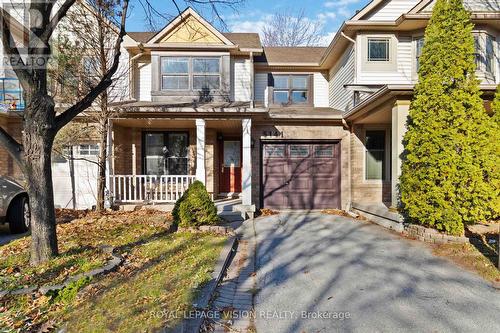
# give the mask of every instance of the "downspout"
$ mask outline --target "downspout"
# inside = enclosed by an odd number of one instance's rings
[[[349,167],[349,181],[350,189],[349,198],[346,209],[347,213],[353,217],[357,217],[359,215],[351,211],[352,207],[352,194],[353,190],[352,171],[352,156],[351,143],[353,130],[353,126],[349,126],[345,119],[342,119],[343,126],[348,130],[349,140],[349,159],[348,163]],[[356,41],[348,36],[341,30],[341,36],[343,37],[353,44],[354,56],[354,81],[356,81],[356,67],[357,63],[356,58],[357,58],[356,47]]]
[[[254,109],[255,105],[254,100],[254,79],[255,81],[254,74],[254,64],[253,53],[254,52],[250,51],[250,109]]]
[[[135,70],[134,61],[139,58],[145,54],[145,52],[142,52],[138,54],[129,59],[129,70],[130,76],[129,74],[130,82],[129,87],[131,87],[131,89],[129,89],[129,99],[134,99],[135,89]]]

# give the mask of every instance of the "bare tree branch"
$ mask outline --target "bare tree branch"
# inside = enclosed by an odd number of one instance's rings
[[[56,130],[59,130],[85,109],[91,106],[94,100],[112,84],[112,78],[118,67],[121,54],[121,43],[126,33],[125,29],[126,19],[126,15],[128,7],[128,0],[125,0],[123,6],[121,22],[120,27],[120,31],[117,37],[113,50],[115,52],[112,65],[97,85],[86,94],[86,96],[62,113],[56,117]]]
[[[281,11],[274,13],[270,22],[262,29],[263,37],[263,44],[266,46],[286,46],[290,47],[303,46],[311,46],[320,45],[321,37],[322,22],[311,20],[305,15],[305,11],[302,9],[295,13],[293,13],[289,8]]]
[[[33,78],[29,71],[26,68],[26,66],[21,56],[17,47],[10,44],[14,42],[14,38],[11,32],[10,28],[9,23],[17,23],[24,30],[26,29],[18,22],[2,7],[0,7],[0,18],[2,26],[2,43],[4,50],[4,54],[10,57],[19,64],[12,67],[21,83],[23,89],[28,90],[29,86],[33,83]]]
[[[76,1],[77,0],[66,0],[61,6],[57,12],[52,18],[49,23],[46,27],[41,37],[42,42],[47,43],[48,43],[49,40],[61,19],[65,17],[68,11],[71,7]]]

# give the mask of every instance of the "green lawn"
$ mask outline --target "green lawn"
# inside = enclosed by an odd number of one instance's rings
[[[65,326],[69,332],[126,332],[153,331],[166,325],[174,325],[180,320],[165,315],[169,311],[189,309],[195,297],[195,288],[208,281],[226,238],[212,234],[170,233],[164,215],[154,214],[135,214],[85,218],[63,225],[72,230],[66,242],[62,236],[59,243],[65,244],[74,243],[68,249],[105,244],[113,244],[126,260],[124,264],[117,271],[91,281],[80,281],[73,289],[67,288],[64,292],[49,296],[11,296],[0,301],[0,332],[35,332],[44,327],[48,331]],[[67,259],[58,258],[46,265],[50,266],[59,261],[67,262]],[[16,257],[13,253],[10,262],[14,262]],[[6,246],[18,248],[20,244]],[[77,296],[76,290],[83,288]],[[79,257],[84,261],[85,255]]]

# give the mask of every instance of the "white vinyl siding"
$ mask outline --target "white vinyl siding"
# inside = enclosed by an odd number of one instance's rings
[[[497,0],[463,0],[464,7],[469,10],[481,12],[487,12],[500,11],[500,2]],[[420,11],[425,12],[431,12],[435,4],[435,1],[433,1],[423,9]]]
[[[151,63],[147,62],[139,61],[137,62],[136,81],[136,94],[137,100],[142,101],[151,101],[151,85],[152,81],[151,74]]]
[[[351,45],[344,53],[336,66],[335,66],[330,70],[329,93],[329,106],[335,109],[346,111],[349,105],[352,105],[353,97],[353,92],[345,87],[345,85],[354,83],[355,72],[354,49]]]
[[[268,73],[255,73],[254,90],[255,101],[264,103],[265,99],[265,95],[267,88],[266,90],[268,83]]]
[[[363,70],[361,65],[364,60],[364,58],[366,51],[366,46],[362,44],[367,40],[358,36],[357,41],[358,41],[357,46],[358,53],[357,57],[356,84],[377,84],[381,85],[390,84],[411,84],[413,81],[412,72],[414,65],[412,47],[412,37],[408,36],[400,36],[394,39],[396,51],[396,59],[394,59],[396,66],[392,69],[385,69],[381,66],[374,65],[368,70]],[[376,70],[379,66],[381,70]]]
[[[251,63],[249,59],[240,58],[236,58],[231,60],[231,76],[232,78],[231,83],[232,101],[250,101],[251,97]]]
[[[313,78],[313,83],[314,107],[329,107],[329,100],[328,96],[329,92],[329,86],[328,81],[323,74],[319,73],[314,73]]]
[[[411,9],[421,1],[417,0],[389,0],[384,2],[379,8],[378,10],[372,12],[367,18],[368,20],[373,21],[394,21],[403,14],[407,13]]]

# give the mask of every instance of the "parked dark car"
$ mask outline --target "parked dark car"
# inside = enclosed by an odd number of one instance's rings
[[[0,177],[0,223],[9,223],[9,228],[12,233],[22,233],[28,231],[30,227],[30,222],[31,216],[28,195],[24,188],[14,180],[6,177]]]

